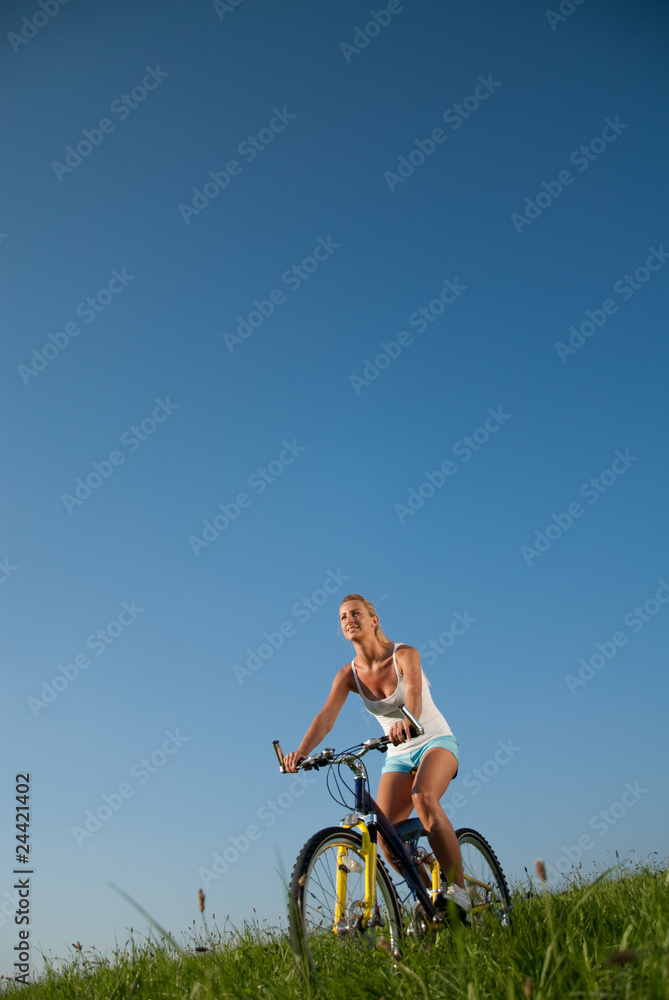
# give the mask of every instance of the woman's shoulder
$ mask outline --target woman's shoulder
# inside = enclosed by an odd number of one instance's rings
[[[397,644],[395,654],[398,665],[402,667],[401,672],[404,673],[404,668],[421,668],[419,651],[413,646],[406,644]]]
[[[418,650],[414,647],[408,644],[404,643],[395,643],[396,651],[396,655],[405,658],[408,656],[412,656],[414,655],[419,656]]]
[[[355,684],[351,662],[350,661],[340,668],[335,676],[334,684],[341,685],[346,687],[350,690],[355,690]]]

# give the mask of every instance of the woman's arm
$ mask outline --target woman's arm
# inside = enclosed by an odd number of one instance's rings
[[[285,755],[283,765],[288,772],[296,772],[299,761],[307,757],[332,729],[350,690],[350,665],[348,664],[337,673],[327,700],[323,707],[315,717],[296,751]]]
[[[409,646],[403,646],[395,652],[399,669],[403,676],[406,696],[406,707],[419,721],[422,713],[422,670],[418,650]],[[400,722],[394,723],[389,732],[390,738],[395,745],[411,739],[410,724],[406,719]]]

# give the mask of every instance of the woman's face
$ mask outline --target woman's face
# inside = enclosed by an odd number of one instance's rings
[[[378,616],[370,616],[363,603],[354,600],[343,603],[340,608],[340,623],[344,636],[350,640],[358,639],[366,635],[374,633],[378,620]]]

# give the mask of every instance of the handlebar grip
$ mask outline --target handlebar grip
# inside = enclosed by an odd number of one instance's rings
[[[284,755],[278,740],[273,740],[273,747],[277,757],[280,766],[283,771],[283,761]]]
[[[401,712],[410,724],[412,732],[412,737],[422,736],[426,732],[419,722],[406,707],[406,705],[400,705],[399,707]]]

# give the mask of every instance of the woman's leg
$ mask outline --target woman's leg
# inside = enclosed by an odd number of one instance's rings
[[[458,765],[455,756],[449,751],[443,748],[433,748],[425,753],[416,774],[411,793],[414,807],[428,835],[431,847],[448,881],[464,887],[464,882],[461,852],[454,829],[441,806],[440,801],[457,770]]]
[[[414,778],[413,774],[397,771],[389,771],[381,775],[376,798],[377,803],[390,822],[395,825],[409,818],[413,810],[412,789]],[[379,840],[385,857],[393,867],[388,850],[381,836]]]

